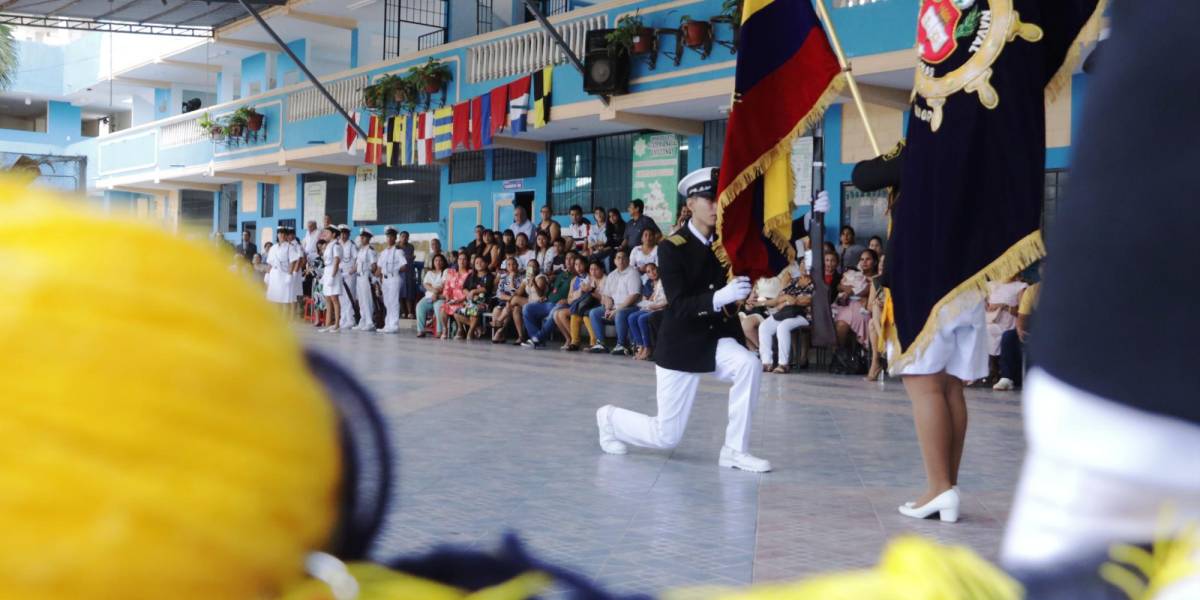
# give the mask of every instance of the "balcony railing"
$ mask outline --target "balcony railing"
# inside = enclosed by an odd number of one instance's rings
[[[566,55],[557,47],[549,34],[541,29],[468,49],[467,56],[468,82],[473,83],[528,73],[548,66],[567,62]],[[608,28],[608,16],[602,14],[558,24],[557,29],[576,56],[583,56],[585,36],[588,31]]]
[[[287,100],[287,122],[294,122],[332,114],[336,112],[333,107],[314,86],[290,93]],[[356,110],[362,106],[362,97],[361,90],[369,84],[369,78],[366,74],[327,83],[326,87],[341,106],[348,110]]]
[[[199,126],[199,121],[204,113],[195,110],[192,118],[167,124],[160,128],[159,147],[166,148],[186,145],[208,139],[208,133]]]

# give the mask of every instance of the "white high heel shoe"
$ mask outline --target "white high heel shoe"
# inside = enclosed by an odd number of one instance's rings
[[[928,518],[936,513],[943,522],[955,523],[958,519],[959,513],[960,498],[956,489],[952,488],[940,494],[922,506],[902,506],[898,507],[900,514],[914,518],[923,519]]]
[[[904,506],[910,508],[914,507],[916,503],[913,501],[908,501],[906,502],[905,502]],[[959,489],[957,485],[953,486],[952,485],[952,489],[956,491]]]

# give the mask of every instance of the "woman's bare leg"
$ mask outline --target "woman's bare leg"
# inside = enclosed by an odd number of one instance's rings
[[[958,485],[958,475],[965,444],[965,440],[968,424],[968,413],[964,395],[964,382],[952,376],[946,376],[946,399],[952,423],[952,442],[951,446],[949,478],[952,485]]]
[[[952,487],[951,473],[954,427],[950,410],[946,399],[947,375],[939,374],[904,376],[903,381],[913,407],[914,423],[922,454],[927,480],[926,493],[915,501],[918,506],[923,505],[941,493]]]

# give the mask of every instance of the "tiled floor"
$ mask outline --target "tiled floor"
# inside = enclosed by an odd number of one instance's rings
[[[704,382],[683,443],[672,452],[631,451],[628,456],[605,456],[597,447],[594,411],[605,402],[654,413],[654,379],[652,365],[614,357],[416,338],[409,332],[393,335],[357,333],[323,334],[305,331],[306,342],[341,358],[378,396],[389,419],[399,454],[400,488],[376,556],[385,557],[421,550],[444,541],[490,548],[505,530],[516,530],[539,556],[572,566],[615,590],[652,592],[679,585],[736,584],[795,578],[817,572],[873,565],[886,539],[909,532],[970,546],[990,558],[995,558],[1023,451],[1018,394],[969,391],[971,418],[960,486],[966,502],[959,524],[902,518],[894,507],[920,493],[923,471],[907,401],[899,381],[873,385],[858,378],[823,374],[765,375],[752,441],[753,452],[771,460],[777,471],[761,476],[716,467],[725,423],[726,388],[714,380]]]

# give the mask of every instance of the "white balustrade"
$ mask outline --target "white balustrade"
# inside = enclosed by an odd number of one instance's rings
[[[529,73],[548,66],[567,62],[566,54],[560,50],[547,32],[540,29],[471,48],[468,52],[468,82],[475,83]],[[585,41],[587,31],[608,28],[608,15],[597,15],[554,25],[567,44],[577,56],[583,58]]]
[[[199,126],[199,121],[204,113],[196,111],[195,117],[165,125],[160,128],[159,143],[161,148],[175,147],[203,141],[208,139],[208,132]]]
[[[311,86],[288,94],[287,107],[287,122],[294,122],[332,114],[337,111],[316,88]],[[369,84],[369,76],[362,75],[325,84],[325,86],[338,103],[348,111],[355,110],[362,106],[362,97],[361,90]]]

